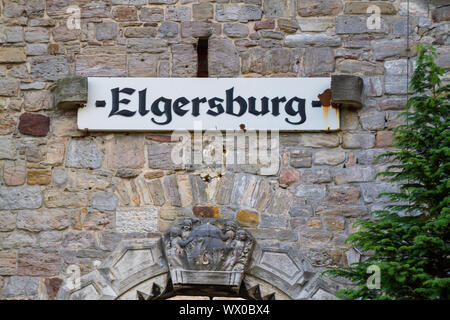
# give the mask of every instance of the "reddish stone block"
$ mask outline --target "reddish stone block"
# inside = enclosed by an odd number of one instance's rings
[[[43,137],[47,135],[49,131],[50,121],[49,117],[39,114],[35,114],[26,112],[20,116],[18,129],[22,134],[34,136]]]
[[[219,211],[218,207],[212,206],[195,206],[193,209],[194,214],[196,217],[207,218],[218,218],[219,216]]]
[[[279,179],[280,184],[289,185],[300,181],[300,175],[298,171],[291,169],[283,168],[281,171]]]
[[[56,252],[49,252],[38,250],[29,249],[25,251],[19,252],[18,257],[18,275],[31,276],[52,276],[60,273],[62,265],[61,259]]]
[[[268,20],[260,21],[259,21],[255,23],[254,27],[255,31],[261,30],[264,29],[274,29],[275,27],[275,21],[271,19]]]

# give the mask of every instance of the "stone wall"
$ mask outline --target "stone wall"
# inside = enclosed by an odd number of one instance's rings
[[[165,232],[174,219],[186,216],[217,217],[236,220],[254,235],[260,245],[294,250],[308,259],[317,272],[329,267],[347,264],[360,258],[357,252],[348,250],[345,240],[353,231],[351,223],[386,203],[375,196],[380,192],[393,190],[397,187],[374,175],[386,168],[387,163],[372,164],[376,156],[392,147],[392,131],[401,122],[396,118],[406,103],[407,45],[407,1],[285,0],[98,0],[1,0],[0,5],[0,298],[54,299],[69,265],[79,266],[82,275],[88,273],[116,247],[120,240],[153,236]],[[365,79],[364,106],[361,110],[342,109],[341,130],[336,133],[280,133],[281,156],[278,175],[263,176],[258,166],[235,165],[224,168],[199,167],[182,170],[170,162],[170,151],[174,144],[168,134],[113,134],[80,132],[76,125],[76,112],[57,110],[53,101],[54,81],[72,75],[134,77],[195,77],[197,73],[196,45],[199,37],[209,37],[209,77],[314,77],[335,74],[355,74]],[[440,65],[449,69],[448,25],[450,9],[446,0],[410,0],[410,49],[421,43],[432,43],[438,48]],[[373,3],[381,8],[381,28],[375,31],[367,27],[367,7]],[[81,13],[81,29],[69,29],[66,22],[74,13],[66,13],[70,5],[78,5]]]

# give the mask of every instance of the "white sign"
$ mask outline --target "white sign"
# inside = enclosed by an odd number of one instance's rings
[[[80,130],[99,131],[121,131],[188,130],[200,129],[205,130],[235,130],[244,129],[253,130],[326,131],[339,129],[339,109],[330,105],[330,92],[331,78],[123,78],[97,78],[89,77],[88,82],[88,99],[86,107],[78,109],[78,126]],[[322,99],[326,105],[322,105],[319,96],[328,96],[328,99]]]

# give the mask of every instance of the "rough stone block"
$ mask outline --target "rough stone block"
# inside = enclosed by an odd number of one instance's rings
[[[290,165],[295,168],[307,168],[311,167],[312,163],[312,152],[309,150],[303,150],[293,149],[295,150],[291,150],[290,157]]]
[[[48,252],[40,250],[28,249],[27,250],[19,251],[18,256],[18,275],[31,276],[50,276],[57,275],[61,271],[62,265],[62,260],[56,252]]]
[[[291,17],[295,15],[295,1],[291,0],[264,0],[264,13],[266,17],[272,18],[287,17]]]
[[[323,33],[314,34],[310,33],[302,33],[298,34],[287,35],[285,39],[285,46],[293,48],[301,48],[310,46],[321,47],[337,47],[341,45],[341,37],[327,35]]]
[[[243,209],[238,211],[236,215],[236,219],[241,225],[250,227],[254,227],[258,226],[259,222],[259,217],[258,213],[250,210],[245,210]]]
[[[226,23],[223,30],[224,34],[232,38],[240,38],[247,37],[249,33],[249,30],[247,26],[242,24],[234,23]]]
[[[191,19],[191,8],[187,6],[170,6],[166,8],[166,14],[165,18],[166,20],[179,22],[184,21],[190,21]]]
[[[375,145],[375,137],[373,134],[369,133],[345,133],[343,136],[343,145],[342,143],[343,148],[350,149],[358,149],[360,148],[365,149],[369,149],[374,147]]]
[[[274,73],[285,73],[294,72],[295,66],[294,55],[292,51],[285,48],[275,48],[271,49],[255,48],[250,49],[242,55],[242,73],[257,73],[263,75],[268,75]]]
[[[305,133],[300,135],[300,144],[305,147],[311,147],[315,148],[324,147],[331,148],[339,146],[340,142],[339,136],[336,134],[314,133]]]
[[[3,232],[13,231],[16,227],[16,214],[13,213],[9,211],[3,211],[1,212],[0,213],[0,231]]]
[[[350,186],[332,186],[334,187],[330,187],[329,192],[326,199],[327,202],[334,203],[342,204],[349,203],[357,203],[360,197],[361,193],[358,187]]]
[[[193,209],[194,216],[201,218],[219,218],[219,208],[215,206],[194,206]]]
[[[26,162],[23,160],[16,160],[14,161],[5,161],[3,167],[3,180],[6,185],[11,186],[17,186],[25,184],[26,172]]]
[[[195,77],[197,74],[197,66],[198,60],[197,55],[195,49],[193,45],[183,44],[177,44],[172,46],[172,77]]]
[[[18,125],[19,132],[25,135],[29,135],[39,137],[43,137],[47,135],[49,131],[50,122],[50,118],[44,115],[30,113],[26,112],[20,116],[19,121],[19,127]]]
[[[51,181],[52,173],[50,169],[39,169],[37,170],[29,169],[27,173],[27,181],[28,185],[47,185],[51,183]]]
[[[37,298],[38,294],[39,284],[39,277],[17,276],[13,276],[8,278],[8,280],[3,290],[2,291],[2,295],[6,298]]]
[[[164,11],[162,8],[154,7],[149,8],[147,7],[142,7],[140,13],[140,20],[144,22],[159,22],[163,20],[164,18]]]
[[[1,78],[0,81],[0,96],[12,97],[18,95],[19,85],[19,81],[15,79],[11,78]]]
[[[84,168],[95,169],[100,167],[102,163],[104,155],[103,152],[98,149],[96,143],[90,140],[76,140],[72,139],[69,143],[67,148],[66,159],[66,166],[76,168]]]
[[[46,210],[41,212],[28,210],[20,211],[17,215],[17,228],[20,229],[33,232],[45,231],[54,230],[63,230],[71,225],[71,219],[69,213],[65,211],[61,210],[50,210]]]
[[[221,4],[219,5],[220,4],[216,5],[216,20],[220,22],[224,22],[237,21],[239,18],[240,7],[239,5],[229,4],[223,5]]]
[[[69,74],[69,64],[66,57],[62,56],[41,56],[37,57],[33,57],[30,62],[31,68],[31,74],[34,79],[53,81],[67,77]]]
[[[54,190],[50,190],[44,193],[44,202],[48,208],[72,208],[87,207],[89,203],[89,198],[87,192],[75,192],[61,191],[56,189]]]
[[[142,168],[145,162],[144,148],[143,137],[134,135],[116,135],[112,140],[108,142],[107,149],[107,164],[109,168],[126,168],[137,169]]]
[[[25,52],[23,47],[20,48],[16,47],[3,47],[1,48],[0,49],[0,63],[17,63],[24,62],[26,61],[26,57]]]
[[[339,185],[347,183],[360,182],[369,182],[375,180],[375,172],[374,168],[370,167],[360,167],[355,166],[347,168],[343,168],[336,170],[335,175],[335,184]]]
[[[297,11],[299,15],[304,17],[315,16],[323,16],[330,15],[335,16],[339,14],[342,10],[342,2],[339,0],[330,0],[326,1],[318,0],[301,0],[297,2]]]
[[[39,187],[35,186],[4,187],[0,186],[0,209],[35,209],[39,208],[42,204],[42,197],[41,192]]]
[[[85,77],[93,76],[102,77],[100,76],[109,77],[117,77],[126,75],[126,55],[122,54],[96,54],[94,55],[78,55],[75,64],[75,73],[80,76],[87,76]]]
[[[152,207],[142,207],[140,208],[119,208],[116,212],[116,228],[117,232],[123,233],[144,232],[158,232],[158,227],[157,222],[158,212],[156,208]]]
[[[202,20],[213,19],[214,15],[214,5],[210,3],[204,2],[203,3],[193,4],[192,8],[193,12],[193,16],[194,20]]]
[[[96,25],[96,39],[100,41],[107,40],[114,40],[117,36],[118,32],[118,28],[116,22],[107,21]]]
[[[314,164],[319,165],[326,165],[333,166],[338,165],[344,162],[345,160],[345,152],[339,151],[335,151],[329,150],[331,151],[319,151],[315,153],[314,158]]]
[[[59,108],[64,110],[75,109],[87,102],[87,77],[71,77],[58,80],[56,84],[55,95],[55,105]]]
[[[208,58],[209,76],[214,77],[234,77],[238,75],[240,67],[239,62],[239,55],[231,40],[213,39],[209,41]]]
[[[137,20],[137,10],[135,7],[131,6],[114,6],[111,11],[111,14],[113,18],[117,21],[123,22],[126,21],[133,21]]]
[[[306,48],[303,61],[303,69],[306,76],[325,76],[329,74],[334,71],[335,67],[335,59],[334,54],[332,49],[328,48]]]
[[[91,201],[90,202],[90,207],[101,211],[111,211],[115,210],[117,205],[118,199],[118,197],[114,194],[113,193],[100,191],[94,194]]]

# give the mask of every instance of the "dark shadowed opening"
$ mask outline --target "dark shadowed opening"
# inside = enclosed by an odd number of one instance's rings
[[[197,50],[198,60],[198,64],[197,77],[208,77],[208,38],[200,38],[198,41]]]

